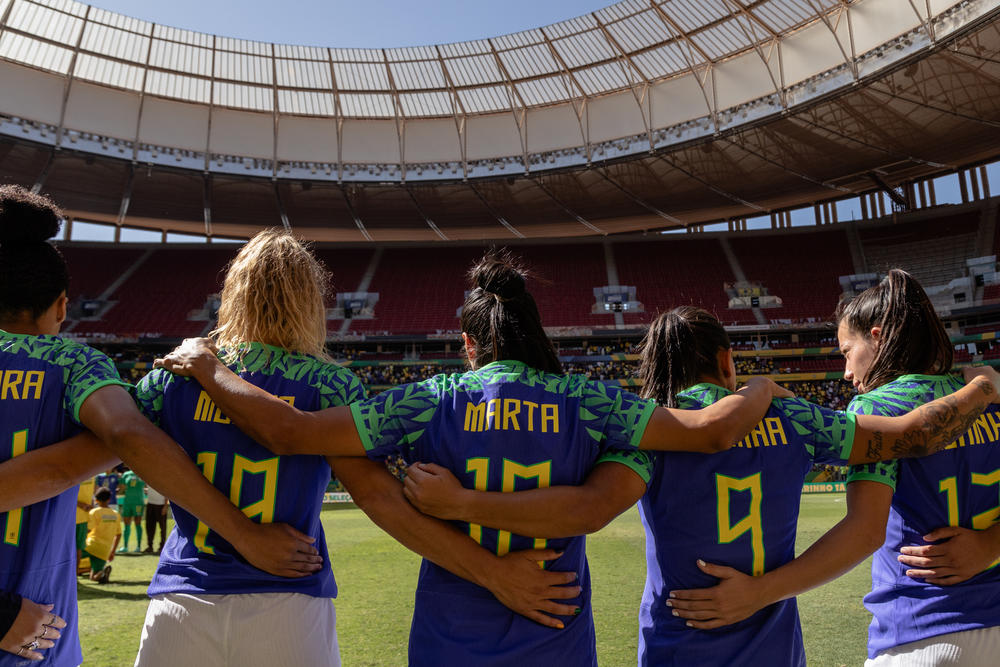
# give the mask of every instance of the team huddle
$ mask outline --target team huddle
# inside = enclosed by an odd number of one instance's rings
[[[872,591],[864,600],[874,617],[869,635],[869,663],[882,664],[991,664],[1000,646],[1000,506],[1000,430],[1000,375],[987,368],[965,369],[965,383],[951,376],[952,346],[920,285],[899,270],[837,309],[838,339],[858,395],[845,412],[813,405],[758,375],[738,390],[730,340],[715,316],[687,305],[656,317],[641,344],[641,395],[563,371],[516,258],[490,252],[470,271],[470,290],[459,317],[470,370],[393,388],[370,398],[360,380],[327,356],[324,270],[305,247],[285,231],[263,231],[243,247],[227,269],[216,328],[208,339],[189,339],[132,388],[103,353],[57,335],[66,316],[68,271],[53,244],[62,215],[51,201],[11,185],[0,188],[0,507],[5,524],[0,553],[0,666],[39,661],[63,667],[84,663],[78,634],[74,526],[78,483],[122,461],[173,503],[176,525],[160,553],[135,665],[339,665],[334,577],[319,512],[332,473],[377,525],[424,558],[417,585],[409,648],[410,665],[597,665],[585,537],[637,502],[646,533],[647,578],[639,613],[639,665],[806,665],[795,595],[843,574],[875,550]],[[816,464],[851,465],[845,518],[797,559],[793,548],[803,480]]]

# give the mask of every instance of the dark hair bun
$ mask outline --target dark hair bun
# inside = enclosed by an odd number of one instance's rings
[[[522,295],[526,292],[526,286],[527,272],[519,265],[514,257],[507,250],[502,251],[492,251],[488,253],[470,270],[470,280],[473,286],[505,299],[515,298]]]
[[[52,238],[59,232],[62,214],[56,205],[47,197],[33,193],[18,185],[2,185],[0,189],[0,244],[39,242]]]

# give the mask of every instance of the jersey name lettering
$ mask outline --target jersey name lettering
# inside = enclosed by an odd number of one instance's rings
[[[37,400],[41,398],[42,387],[46,371],[0,370],[0,400]]]
[[[788,440],[786,436],[780,418],[768,417],[763,420],[739,443],[735,446],[744,448],[763,447],[782,445],[788,445]]]
[[[984,444],[993,444],[1000,440],[1000,412],[988,412],[981,415],[972,425],[969,430],[958,439],[947,446],[946,449]]]
[[[467,403],[463,430],[473,432],[492,430],[525,430],[531,432],[539,431],[543,433],[559,433],[559,404],[541,403],[506,397],[505,399],[493,399],[477,404]]]
[[[196,405],[193,418],[194,421],[213,422],[223,424],[230,424],[231,420],[222,413],[205,391],[200,391]],[[286,402],[290,405],[294,406],[295,396],[278,396],[277,398]]]

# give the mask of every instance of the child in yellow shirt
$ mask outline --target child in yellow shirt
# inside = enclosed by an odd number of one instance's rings
[[[111,496],[110,490],[102,486],[95,494],[95,499],[98,505],[89,512],[85,554],[89,556],[91,567],[90,579],[101,584],[107,583],[112,569],[108,561],[113,560],[114,554],[122,532],[121,520],[118,512],[108,506]]]

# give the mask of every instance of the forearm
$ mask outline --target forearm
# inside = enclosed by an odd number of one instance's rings
[[[239,549],[242,535],[251,521],[204,477],[203,473],[180,447],[161,431],[150,424],[148,428],[117,434],[107,443],[137,475],[153,484],[157,489],[196,516],[213,530]]]
[[[991,402],[996,399],[996,391],[992,383],[984,378],[976,378],[957,392],[928,403],[900,417],[885,417],[870,415],[858,415],[854,442],[849,463],[856,464],[901,458],[925,456],[941,450],[965,433]]]
[[[467,491],[456,511],[454,518],[489,527],[508,531],[528,537],[551,538],[571,537],[590,533],[600,529],[617,515],[600,498],[596,498],[585,486],[557,486],[551,488],[526,490],[513,493]]]
[[[655,411],[648,424],[639,446],[641,449],[683,451],[710,453],[727,449],[744,438],[763,418],[771,402],[773,394],[770,383],[752,382],[739,391],[699,410],[688,410],[660,408]]]
[[[893,492],[891,487],[878,482],[859,481],[847,485],[847,515],[799,556],[784,565],[763,575],[760,579],[761,597],[768,604],[790,598],[836,579],[852,569],[877,549],[884,542],[886,525]]]
[[[364,456],[364,451],[349,409],[345,407],[313,412],[302,411],[244,380],[216,359],[208,371],[199,371],[195,377],[223,413],[236,425],[255,440],[275,453],[284,455],[305,454],[352,456]]]
[[[387,472],[383,465],[366,459],[351,458],[331,460],[336,476],[344,485],[357,505],[383,530],[409,549],[460,577],[488,588],[496,557],[447,523],[420,513],[404,498],[401,484]]]
[[[60,442],[36,449],[8,460],[0,466],[0,512],[5,512],[39,502],[55,496],[117,463],[119,459],[95,435],[86,432]]]

